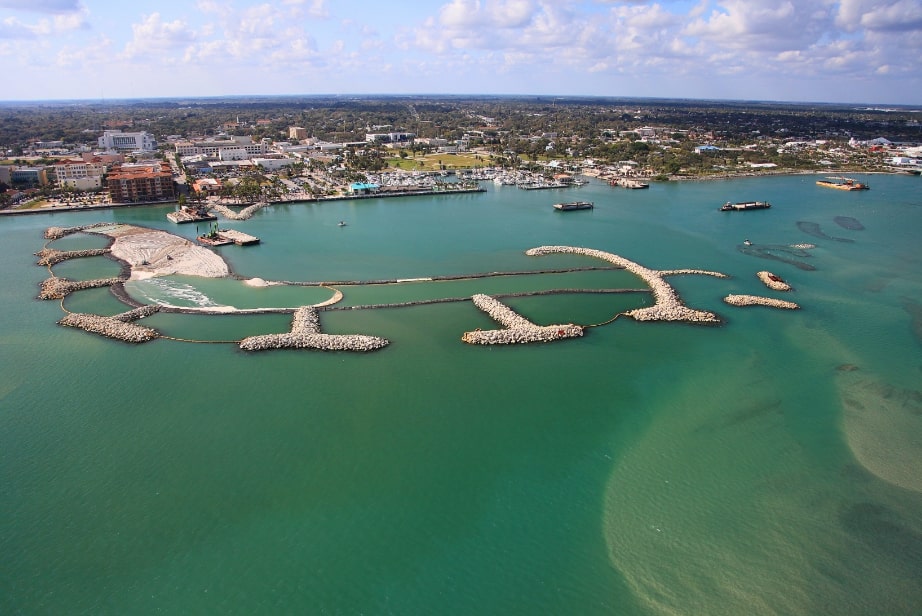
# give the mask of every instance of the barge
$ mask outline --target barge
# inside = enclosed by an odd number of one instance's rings
[[[572,202],[566,202],[554,204],[553,207],[559,211],[567,211],[591,209],[594,209],[594,203],[589,201],[576,201]]]
[[[839,177],[831,177],[824,180],[819,180],[815,182],[819,186],[849,191],[860,190],[870,190],[868,183],[860,182],[851,178]]]

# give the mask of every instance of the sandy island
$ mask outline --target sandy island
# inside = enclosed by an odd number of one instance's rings
[[[167,275],[189,275],[212,278],[229,276],[230,271],[225,261],[217,254],[186,239],[164,231],[147,229],[130,225],[113,225],[109,227],[94,228],[91,232],[115,238],[110,253],[131,266],[131,279],[138,280]]]

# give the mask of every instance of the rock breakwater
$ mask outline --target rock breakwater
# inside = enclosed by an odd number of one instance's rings
[[[724,301],[728,304],[740,307],[756,305],[766,306],[784,309],[799,309],[799,305],[795,303],[783,300],[765,297],[748,295],[732,295],[725,296]]]
[[[74,281],[64,278],[52,276],[41,283],[41,288],[38,298],[43,300],[56,299],[62,299],[71,293],[75,291],[113,285],[119,283],[124,282],[125,279],[119,278],[108,278],[80,281]]]
[[[759,271],[757,274],[758,278],[769,288],[776,291],[791,291],[791,286],[779,277],[772,273],[767,271]]]
[[[283,334],[273,334],[248,337],[240,342],[239,347],[246,351],[260,351],[274,349],[313,349],[327,351],[349,351],[366,352],[380,349],[389,344],[388,340],[379,337],[353,334],[335,335],[321,333],[319,314],[314,306],[302,306],[293,313],[291,331]]]
[[[61,251],[49,248],[45,248],[34,254],[39,257],[37,265],[51,266],[69,259],[103,255],[111,252],[110,248],[89,249],[72,251]]]
[[[721,278],[729,278],[726,274],[714,271],[693,269],[681,269],[656,271],[614,254],[592,249],[564,246],[543,246],[526,250],[526,256],[541,256],[551,254],[575,254],[602,259],[630,271],[645,281],[650,287],[655,300],[654,306],[627,311],[622,314],[640,321],[679,321],[699,323],[721,323],[720,317],[711,312],[692,309],[684,305],[675,290],[662,278],[669,275],[690,274],[706,275]]]
[[[92,314],[70,313],[57,322],[62,326],[75,327],[91,333],[95,333],[109,338],[132,343],[142,343],[158,338],[159,334],[156,330],[132,323],[136,320],[157,312],[158,308],[152,305],[135,309],[121,314],[108,317]]]
[[[484,312],[495,321],[506,327],[507,329],[465,332],[462,336],[462,341],[471,344],[491,345],[496,344],[522,344],[550,342],[568,338],[581,337],[584,332],[582,326],[571,324],[544,326],[538,326],[515,312],[507,306],[487,295],[477,294],[471,298],[475,306]]]
[[[257,211],[270,205],[268,202],[259,202],[246,207],[239,212],[236,212],[224,204],[214,204],[210,207],[226,218],[232,220],[237,220],[241,221],[250,219]]]

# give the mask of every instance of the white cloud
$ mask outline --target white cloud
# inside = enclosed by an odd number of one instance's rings
[[[143,56],[156,56],[153,61],[167,61],[174,56],[177,49],[183,48],[194,43],[196,36],[184,21],[176,20],[164,22],[158,12],[143,16],[141,23],[132,24],[133,39],[126,44],[122,54],[124,59],[133,59]]]

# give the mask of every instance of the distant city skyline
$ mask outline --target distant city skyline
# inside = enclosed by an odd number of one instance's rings
[[[658,3],[618,0],[417,0],[411,3],[383,3],[366,0],[251,0],[138,3],[114,3],[101,0],[0,0],[0,58],[6,68],[0,100],[108,99],[253,95],[377,94],[539,95],[680,98],[922,105],[922,0],[664,0]]]

